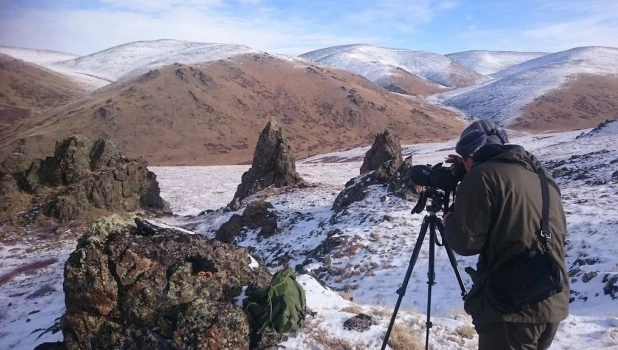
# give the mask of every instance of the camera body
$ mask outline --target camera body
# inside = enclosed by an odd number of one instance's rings
[[[443,166],[443,163],[438,163],[434,166],[422,165],[411,166],[407,177],[416,185],[439,189],[448,192],[455,192],[457,186],[462,179],[466,172],[463,164],[459,164],[453,168],[448,168]]]

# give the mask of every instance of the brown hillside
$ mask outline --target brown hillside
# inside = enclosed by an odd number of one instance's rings
[[[552,91],[537,98],[523,109],[521,119],[511,126],[516,129],[523,129],[537,132],[574,130],[584,128],[591,128],[608,119],[618,119],[618,76],[579,75],[561,89]]]
[[[380,84],[386,89],[393,92],[415,96],[426,96],[451,90],[450,88],[446,88],[440,85],[424,79],[401,68],[396,68],[397,74],[393,74],[389,79],[391,84]]]
[[[404,143],[451,138],[458,134],[462,127],[454,113],[423,102],[419,99],[390,93],[363,78],[347,72],[288,61],[268,55],[241,55],[227,60],[191,65],[173,65],[154,70],[132,79],[113,83],[97,91],[89,98],[71,102],[35,120],[26,119],[12,136],[0,139],[0,146],[6,150],[18,146],[29,155],[49,154],[54,140],[75,133],[117,140],[130,156],[144,155],[151,165],[199,165],[250,163],[259,132],[272,116],[282,125],[297,159],[320,153],[371,143],[373,135],[387,127]]]
[[[4,54],[0,54],[0,135],[21,120],[51,107],[56,107],[83,93],[81,89],[71,80],[59,74],[47,70],[39,66],[21,61]]]

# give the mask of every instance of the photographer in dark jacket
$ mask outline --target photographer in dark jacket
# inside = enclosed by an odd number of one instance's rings
[[[549,211],[547,218],[550,234],[546,240],[545,250],[555,263],[555,271],[560,271],[565,277],[564,242],[566,231],[566,221],[558,186],[536,158],[520,146],[508,145],[507,135],[503,129],[488,121],[476,121],[464,130],[456,146],[457,153],[461,156],[450,156],[447,162],[456,165],[463,164],[467,171],[458,188],[453,211],[444,216],[445,227],[444,238],[455,252],[465,256],[480,254],[476,271],[469,269],[474,285],[465,299],[464,309],[471,315],[479,337],[479,349],[518,349],[547,349],[551,344],[561,321],[568,317],[569,289],[567,279],[559,282],[563,287],[552,295],[538,302],[529,303],[515,309],[504,307],[503,300],[490,282],[500,267],[532,248],[541,246],[542,239],[539,235],[543,208],[542,190],[539,172],[546,174],[549,191],[548,199]]]

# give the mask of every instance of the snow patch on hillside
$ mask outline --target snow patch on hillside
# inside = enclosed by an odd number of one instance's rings
[[[445,55],[445,56],[458,63],[483,75],[489,75],[530,60],[547,55],[549,53],[535,52],[496,51],[478,50],[459,52]]]
[[[80,56],[67,53],[55,51],[47,50],[40,50],[20,48],[14,47],[0,46],[0,53],[2,53],[21,60],[32,63],[36,64],[41,65],[48,63],[63,61],[77,58]]]
[[[260,52],[245,46],[225,44],[202,43],[173,40],[156,40],[154,41],[141,41],[121,45],[99,52],[67,61],[56,63],[55,66],[70,71],[92,76],[112,82],[124,77],[145,72],[158,67],[175,63],[194,63],[218,60],[228,58],[235,55]]]
[[[461,110],[469,117],[490,120],[505,126],[515,122],[520,115],[522,109],[536,98],[552,90],[560,88],[571,79],[575,79],[578,74],[587,74],[610,75],[618,74],[618,49],[601,47],[582,47],[547,55],[523,63],[493,74],[496,79],[477,85],[433,96],[430,98]]]
[[[397,74],[396,68],[400,68],[434,83],[449,87],[460,87],[467,86],[487,80],[488,78],[452,61],[446,57],[435,53],[409,50],[384,48],[368,45],[347,45],[327,48],[306,53],[300,56],[318,63],[349,71],[362,76],[374,82],[382,80]]]

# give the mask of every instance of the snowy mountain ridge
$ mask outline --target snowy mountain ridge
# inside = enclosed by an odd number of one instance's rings
[[[580,74],[590,74],[611,75],[618,74],[618,49],[605,47],[582,47],[543,56],[514,66],[493,74],[494,80],[489,81],[473,86],[432,96],[433,99],[450,106],[455,107],[471,117],[491,120],[503,125],[508,125],[517,120],[523,107],[530,103],[537,97],[561,87],[571,79],[575,78]]]
[[[481,74],[486,75],[490,75],[503,70],[530,60],[547,55],[549,53],[537,52],[498,51],[480,50],[472,50],[470,51],[466,51],[448,54],[445,56],[456,62]]]
[[[218,60],[239,54],[254,53],[260,52],[245,46],[227,44],[203,43],[164,39],[162,40],[134,42],[117,46],[89,55],[76,58],[68,61],[58,62],[53,65],[82,74],[97,76],[110,81],[115,81],[123,77],[141,73],[157,67],[177,63],[194,63]]]
[[[0,46],[0,53],[8,55],[14,58],[20,59],[24,61],[41,65],[48,63],[56,62],[78,58],[78,55],[71,54],[57,51],[47,50],[28,49],[15,47]]]
[[[461,87],[466,86],[487,80],[488,78],[452,61],[445,56],[430,52],[383,48],[370,45],[357,44],[353,45],[336,46],[309,52],[299,56],[324,65],[349,71],[361,75],[374,82],[392,75],[396,68],[400,68],[434,83],[449,87]]]

